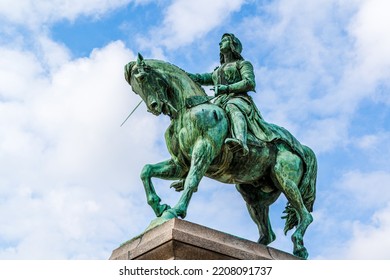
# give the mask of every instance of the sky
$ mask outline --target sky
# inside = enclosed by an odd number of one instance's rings
[[[195,1],[173,0],[24,0],[18,1],[0,0],[0,259],[108,259],[113,249],[142,232],[155,215],[147,203],[139,175],[144,165],[170,159],[163,137],[170,118],[149,114],[143,103],[122,127],[119,126],[140,100],[124,80],[123,67],[140,52],[144,57],[165,60],[193,73],[211,72],[219,63],[219,41],[224,32],[234,33],[243,43],[243,57],[254,65],[256,80],[256,93],[251,93],[265,120],[287,128],[302,143],[311,147],[318,157],[317,195],[313,215],[314,221],[307,230],[304,241],[311,259],[390,259],[390,35],[389,0],[259,0],[199,0]],[[233,185],[225,185],[204,177],[190,204],[186,220],[254,241],[258,239],[257,228],[250,218],[242,198]],[[277,239],[269,246],[292,253],[291,232],[284,237],[282,214],[287,200],[282,196],[271,206],[270,217]],[[154,185],[163,202],[174,205],[181,195],[168,188],[171,182],[154,179]]]

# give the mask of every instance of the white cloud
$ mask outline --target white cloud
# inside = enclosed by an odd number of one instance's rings
[[[334,116],[336,117],[326,118],[310,121],[310,124],[301,128],[302,142],[310,144],[313,149],[319,154],[332,150],[336,147],[344,146],[344,145],[348,144],[348,127],[346,119],[338,116]]]
[[[380,149],[381,143],[382,142],[384,142],[383,139],[387,139],[390,138],[386,135],[382,133],[378,134],[372,134],[364,135],[361,137],[354,140],[356,141],[354,141],[357,147],[363,150],[369,150],[367,151]]]
[[[8,0],[0,0],[0,14],[2,17],[10,22],[22,25],[25,25],[33,29],[41,26],[41,24],[51,23],[62,19],[73,20],[82,15],[89,16],[98,16],[102,15],[106,12],[127,4],[131,2],[132,0],[63,0],[54,0],[50,1],[42,0],[22,0],[13,2],[11,6]],[[149,2],[149,0],[144,1],[140,0],[136,1],[136,3]]]
[[[377,211],[373,216],[370,224],[366,224],[356,221],[351,229],[353,232],[353,236],[339,253],[338,258],[349,259],[390,259],[390,240],[388,237],[390,233],[390,205]]]
[[[373,214],[368,222],[363,222],[359,220],[350,220],[347,227],[343,226],[344,222],[337,221],[336,227],[340,227],[341,225],[344,232],[341,234],[350,233],[351,236],[346,240],[341,239],[336,236],[330,245],[322,251],[325,252],[324,256],[320,256],[321,259],[329,259],[370,260],[388,260],[390,257],[390,241],[388,237],[390,233],[390,208],[388,203],[386,207],[380,208]]]
[[[173,48],[182,45],[190,43],[201,37],[209,31],[224,22],[228,18],[231,13],[239,10],[241,6],[245,1],[241,0],[228,1],[206,1],[208,0],[191,1],[177,0],[167,9],[166,16],[164,20],[165,32],[167,32],[168,37],[163,39],[162,44],[169,48]]]
[[[323,189],[325,186],[318,185],[319,194],[317,199],[319,208],[314,212],[315,220],[312,231],[308,234],[314,236],[310,239],[313,248],[316,252],[315,259],[389,259],[389,243],[386,237],[390,232],[389,213],[390,190],[389,192],[390,173],[387,171],[381,171],[363,172],[355,170],[346,173],[339,179],[335,179],[336,188]]]
[[[206,0],[191,1],[181,0],[176,0],[166,9],[164,19],[161,26],[155,28],[148,36],[137,39],[143,48],[158,47],[165,47],[172,50],[181,46],[189,44],[205,35],[206,33],[220,25],[226,21],[232,13],[238,11],[245,2],[244,0],[225,1],[221,0],[210,1]],[[156,53],[156,48],[153,53]]]
[[[336,188],[332,188],[327,191],[324,190],[318,198],[321,199],[320,208],[315,213],[316,220],[318,225],[314,228],[320,235],[326,233],[327,239],[325,242],[321,239],[317,241],[316,249],[320,252],[316,257],[320,259],[372,259],[389,258],[389,245],[385,236],[389,234],[390,230],[389,223],[389,209],[390,193],[389,189],[390,175],[389,171],[382,171],[362,172],[357,170],[353,170],[345,173],[340,179],[335,180]]]
[[[361,150],[359,152],[366,158],[365,163],[369,166],[375,170],[390,172],[390,167],[388,163],[388,159],[390,156],[390,148],[388,144],[390,140],[390,131],[381,132],[383,131],[373,134],[364,135],[360,138],[353,139],[353,143]]]
[[[388,12],[390,9],[390,2],[385,0],[371,0],[369,1],[363,1],[363,2],[355,18],[350,27],[350,32],[356,37],[356,45],[359,62],[361,63],[361,76],[363,78],[369,82],[375,82],[379,79],[387,79],[390,75],[390,54],[388,50],[390,49],[390,39],[387,35],[390,27],[390,19],[388,16]]]
[[[380,207],[387,203],[390,199],[390,173],[383,171],[376,171],[368,173],[364,173],[359,171],[350,171],[343,176],[340,183],[344,190],[348,192],[351,200],[353,199],[358,202],[359,207],[364,209],[375,207]]]

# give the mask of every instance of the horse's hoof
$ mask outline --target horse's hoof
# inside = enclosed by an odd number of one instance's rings
[[[294,250],[293,254],[298,257],[306,260],[307,259],[309,255],[307,249],[304,247],[298,250]]]
[[[178,216],[175,210],[171,208],[170,208],[163,212],[163,213],[160,218],[162,218],[168,220],[175,218],[179,217]]]
[[[172,208],[170,206],[166,204],[161,204],[163,205],[159,205],[156,212],[155,213],[157,217],[161,217],[164,212]]]
[[[271,243],[268,239],[263,237],[264,238],[259,238],[257,243],[262,244],[260,245],[265,245],[266,246]]]
[[[170,188],[174,188],[176,190],[174,191],[180,192],[184,190],[184,184],[185,180],[181,180],[173,182],[170,186]]]
[[[177,212],[173,209],[170,208],[165,211],[164,211],[160,217],[158,217],[151,221],[151,222],[144,232],[148,231],[174,218],[176,218],[179,216],[175,213]]]
[[[258,242],[259,244],[266,245],[266,246],[273,242],[276,238],[276,235],[273,233],[272,235],[267,237],[263,236],[264,237],[259,238]]]

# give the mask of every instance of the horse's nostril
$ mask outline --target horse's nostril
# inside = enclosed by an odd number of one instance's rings
[[[154,101],[150,103],[150,107],[153,109],[155,109],[158,105],[156,101]]]

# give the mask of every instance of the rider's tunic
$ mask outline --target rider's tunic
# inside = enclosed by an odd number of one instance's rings
[[[215,93],[217,97],[214,99],[214,103],[225,108],[227,103],[233,103],[242,110],[244,114],[248,114],[251,110],[251,106],[254,105],[250,97],[247,93],[249,91],[255,91],[255,77],[252,64],[248,61],[241,60],[223,64],[215,69],[212,73],[198,74],[196,76],[198,82],[203,85],[229,85],[229,93],[223,94]]]
[[[228,104],[234,104],[245,115],[248,126],[248,131],[261,140],[269,140],[259,125],[259,122],[263,121],[261,114],[255,105],[252,99],[248,94],[249,91],[255,91],[255,77],[252,64],[248,61],[242,60],[223,64],[215,69],[212,73],[196,74],[196,81],[203,85],[229,85],[229,92],[224,94],[220,94],[216,91],[216,97],[213,102],[225,109]]]
[[[203,85],[229,85],[229,93],[220,94],[216,92],[216,96],[213,102],[225,109],[226,109],[227,104],[235,104],[245,116],[248,126],[248,131],[259,140],[270,142],[276,140],[280,140],[286,143],[301,155],[304,155],[301,146],[297,140],[284,128],[264,121],[259,110],[254,103],[252,99],[248,94],[249,91],[255,91],[255,78],[253,66],[249,61],[243,60],[239,60],[237,61],[223,64],[215,69],[212,73],[195,74],[195,81]]]

